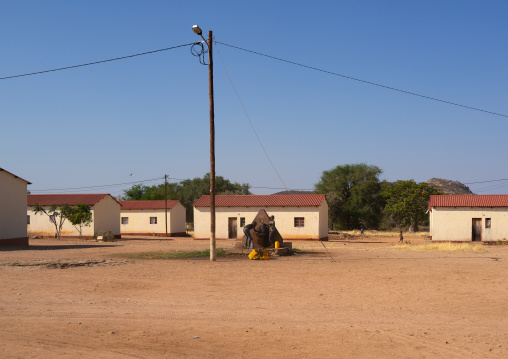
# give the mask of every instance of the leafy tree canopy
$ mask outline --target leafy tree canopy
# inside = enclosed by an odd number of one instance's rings
[[[383,172],[379,167],[361,163],[359,164],[352,164],[340,165],[333,169],[328,171],[324,171],[319,182],[315,186],[316,193],[321,193],[325,194],[329,205],[329,221],[332,229],[337,223],[340,228],[347,229],[359,228],[363,226],[370,228],[377,228],[381,217],[381,210],[383,206],[383,199],[380,195],[381,187],[378,176]]]
[[[36,214],[42,213],[48,216],[55,227],[55,231],[58,239],[60,239],[61,231],[66,220],[69,220],[76,228],[81,236],[83,226],[89,226],[92,221],[92,215],[90,206],[85,205],[82,203],[72,207],[67,204],[64,204],[59,206],[54,204],[46,208],[36,203],[34,206],[33,213]]]
[[[76,228],[80,236],[82,236],[82,227],[86,227],[91,225],[92,221],[92,216],[91,207],[80,202],[79,204],[71,208],[69,213],[67,214],[67,218],[72,225]]]
[[[201,178],[197,177],[193,179],[187,179],[177,183],[168,183],[167,188],[167,198],[173,200],[179,200],[186,208],[187,221],[192,221],[193,217],[193,211],[192,204],[203,195],[210,195],[210,174],[208,173]],[[124,191],[124,200],[164,200],[164,194],[165,184],[153,185],[155,186],[134,185],[129,189]],[[249,184],[241,184],[230,181],[221,176],[215,176],[216,194],[251,194]]]
[[[441,192],[426,182],[417,183],[413,180],[407,180],[405,181],[398,181],[394,183],[386,183],[383,187],[382,194],[386,201],[385,210],[393,215],[400,225],[407,226],[414,231],[418,231],[418,225],[425,222],[427,218],[426,212],[428,208],[428,203],[431,195],[441,194]]]

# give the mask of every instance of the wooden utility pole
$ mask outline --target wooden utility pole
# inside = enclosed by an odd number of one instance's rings
[[[212,31],[208,31],[208,46],[209,68],[209,92],[210,114],[210,210],[211,214],[210,243],[210,261],[216,261],[216,247],[215,234],[216,230],[215,225],[215,174],[215,141],[214,118],[214,108],[213,75],[213,68],[212,45],[213,42]]]
[[[166,174],[164,178],[165,178],[165,234],[166,238],[168,236],[167,227],[167,181],[168,175]]]

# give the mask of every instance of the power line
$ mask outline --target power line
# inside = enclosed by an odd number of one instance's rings
[[[314,191],[314,189],[291,189],[279,187],[274,187],[256,186],[250,186],[250,188],[263,189],[279,190],[294,191]]]
[[[102,188],[113,187],[131,184],[142,183],[147,182],[151,182],[156,180],[160,180],[162,178],[152,178],[154,179],[150,179],[138,181],[114,184],[103,185],[93,186],[76,187],[72,188],[54,189],[30,190],[32,192],[38,192],[59,191],[75,190],[90,189],[95,189]]]
[[[506,187],[508,186],[508,183],[503,183],[505,184],[499,184],[491,185],[474,191],[478,193],[480,192],[484,192],[491,191]]]
[[[267,152],[260,139],[256,131],[244,105],[231,79],[224,63],[218,47],[217,46],[217,51],[222,64],[226,74],[232,87],[235,92],[238,99],[243,109],[246,116],[255,135],[261,147],[275,172],[284,186],[286,190],[290,191],[289,190],[286,185],[276,168]]]
[[[291,64],[313,70],[344,78],[371,85],[387,89],[398,92],[423,98],[460,107],[468,109],[482,112],[494,115],[508,118],[508,115],[503,114],[481,109],[474,107],[460,104],[449,101],[436,98],[404,90],[381,84],[349,76],[334,72],[303,64],[269,55],[232,45],[216,41],[218,43],[233,48],[269,58]]]
[[[156,50],[135,54],[121,57],[98,61],[77,65],[70,66],[59,68],[23,74],[4,77],[1,77],[0,80],[4,80],[9,79],[21,77],[34,75],[63,70],[65,70],[97,64],[114,61],[135,57],[150,54],[169,50],[174,49],[181,47],[193,45],[194,43],[185,44],[157,50]]]
[[[504,181],[508,181],[508,179],[497,179],[495,180],[490,180],[474,182],[466,183],[462,183],[465,184],[476,184],[492,182]]]
[[[51,189],[30,190],[31,193],[38,192],[38,193],[43,192],[49,192],[53,191],[58,192],[72,190],[84,190],[104,188],[108,188],[128,185],[133,184],[138,184],[148,182],[158,181],[159,180],[164,179],[164,177],[157,177],[157,178],[121,183],[92,186],[86,186],[69,188]],[[264,189],[278,190],[309,191],[313,191],[313,189],[289,189],[282,187],[276,187],[254,186],[250,186],[249,184],[249,188]],[[172,177],[168,177],[168,180],[184,181],[189,179],[176,178]]]

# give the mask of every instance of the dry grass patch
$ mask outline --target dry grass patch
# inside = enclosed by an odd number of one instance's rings
[[[446,242],[441,243],[427,243],[423,244],[413,245],[409,243],[401,244],[394,245],[393,248],[402,250],[419,251],[482,251],[485,247],[481,244],[458,243]]]
[[[117,254],[116,257],[120,257],[134,259],[164,259],[187,258],[191,259],[194,258],[199,258],[210,257],[210,250],[206,250],[202,251],[176,252],[151,252],[131,253],[127,253]],[[232,254],[228,252],[221,248],[216,248],[216,257],[226,257]]]
[[[364,230],[364,236],[371,237],[377,237],[381,238],[386,237],[398,237],[401,231],[392,231],[370,230]],[[420,231],[418,232],[403,232],[404,237],[413,238],[424,238],[429,237],[429,231]],[[340,231],[340,233],[346,233],[353,236],[361,236],[361,230],[347,230],[345,231]]]

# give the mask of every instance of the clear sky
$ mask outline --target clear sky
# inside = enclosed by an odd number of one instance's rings
[[[344,75],[477,108],[508,115],[508,36],[508,3],[504,1],[264,1],[142,1],[120,0],[56,1],[20,0],[0,2],[0,77],[9,76],[109,59],[199,41],[190,28],[197,23],[205,32],[212,29],[218,41]],[[0,81],[0,166],[33,183],[29,188],[35,194],[50,190],[124,183],[164,177],[183,178],[202,177],[209,169],[208,68],[191,55],[189,46],[173,50],[85,67]],[[507,178],[508,118],[458,107],[299,67],[218,44],[218,49],[255,128],[282,179],[290,189],[312,189],[324,170],[343,164],[364,162],[382,168],[381,179],[426,181],[434,176],[466,183]],[[250,184],[255,194],[274,193],[283,185],[264,154],[223,69],[218,52],[214,51],[216,150],[216,173],[233,181]],[[469,185],[476,194],[507,193],[508,181]],[[117,195],[130,185],[74,190],[64,192],[107,192]]]

